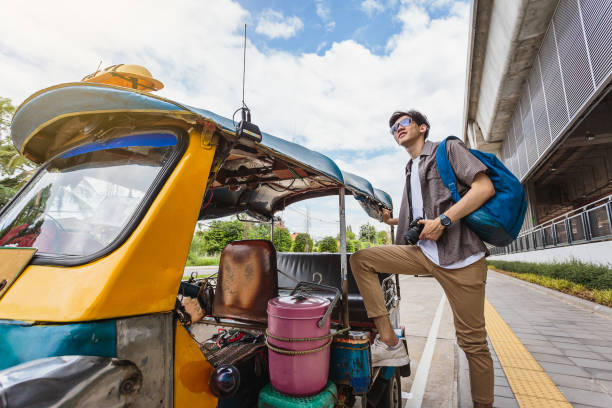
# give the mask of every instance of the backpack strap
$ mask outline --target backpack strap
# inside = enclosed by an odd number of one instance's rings
[[[449,160],[446,144],[448,140],[459,139],[454,136],[449,136],[438,145],[436,155],[436,164],[438,171],[443,183],[450,191],[452,200],[456,203],[461,199],[457,189],[457,182],[455,174]]]

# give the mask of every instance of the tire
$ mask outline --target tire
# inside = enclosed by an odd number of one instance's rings
[[[393,376],[389,380],[377,379],[373,387],[368,394],[367,403],[367,407],[372,408],[401,408],[401,379],[399,369],[396,369]]]
[[[388,381],[387,388],[384,393],[379,406],[385,408],[401,408],[402,404],[401,395],[401,378],[398,370],[396,370],[394,374]]]

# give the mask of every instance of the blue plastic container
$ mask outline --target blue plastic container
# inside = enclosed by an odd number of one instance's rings
[[[331,346],[330,359],[330,370],[329,379],[337,384],[346,384],[352,386],[354,394],[362,394],[367,392],[371,377],[371,365],[369,340],[369,336],[367,332],[350,331],[347,336],[335,337]]]

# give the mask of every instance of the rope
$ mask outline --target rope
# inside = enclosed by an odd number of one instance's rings
[[[305,355],[321,351],[330,346],[333,340],[331,337],[326,344],[320,347],[313,349],[309,350],[297,351],[281,349],[271,345],[266,337],[265,343],[268,348],[273,351],[279,354],[288,355]]]
[[[322,336],[318,337],[304,338],[288,338],[276,336],[271,334],[267,328],[266,330],[266,337],[270,337],[276,340],[287,342],[293,342],[312,341],[323,340],[340,334],[350,330],[350,326],[349,328],[345,328],[334,333],[332,333]]]

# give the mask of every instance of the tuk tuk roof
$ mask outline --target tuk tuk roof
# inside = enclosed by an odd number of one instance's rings
[[[38,163],[42,163],[59,153],[73,147],[77,142],[58,132],[68,127],[74,133],[77,127],[84,133],[87,126],[87,115],[131,113],[139,113],[159,115],[192,123],[212,122],[222,131],[229,134],[235,134],[235,126],[232,120],[206,110],[178,103],[152,94],[109,85],[79,82],[59,85],[39,91],[30,97],[18,107],[11,125],[11,136],[16,148],[30,159]],[[380,208],[392,209],[392,201],[390,196],[382,190],[374,188],[369,181],[359,176],[340,170],[334,161],[325,155],[295,143],[262,132],[262,141],[256,145],[272,156],[288,159],[295,165],[301,166],[329,179],[336,184],[345,186],[349,193],[354,195],[370,216],[381,219]],[[317,196],[328,195],[318,192],[314,194],[302,194],[289,200],[283,199],[283,206],[254,207],[256,215],[270,216],[275,211],[290,203]],[[243,210],[249,210],[249,204],[232,208],[233,213]],[[222,199],[223,194],[219,191],[215,191],[215,200]],[[232,192],[228,191],[224,193],[228,199]],[[211,217],[226,215],[230,214],[216,214]],[[77,117],[78,121],[67,122]]]

